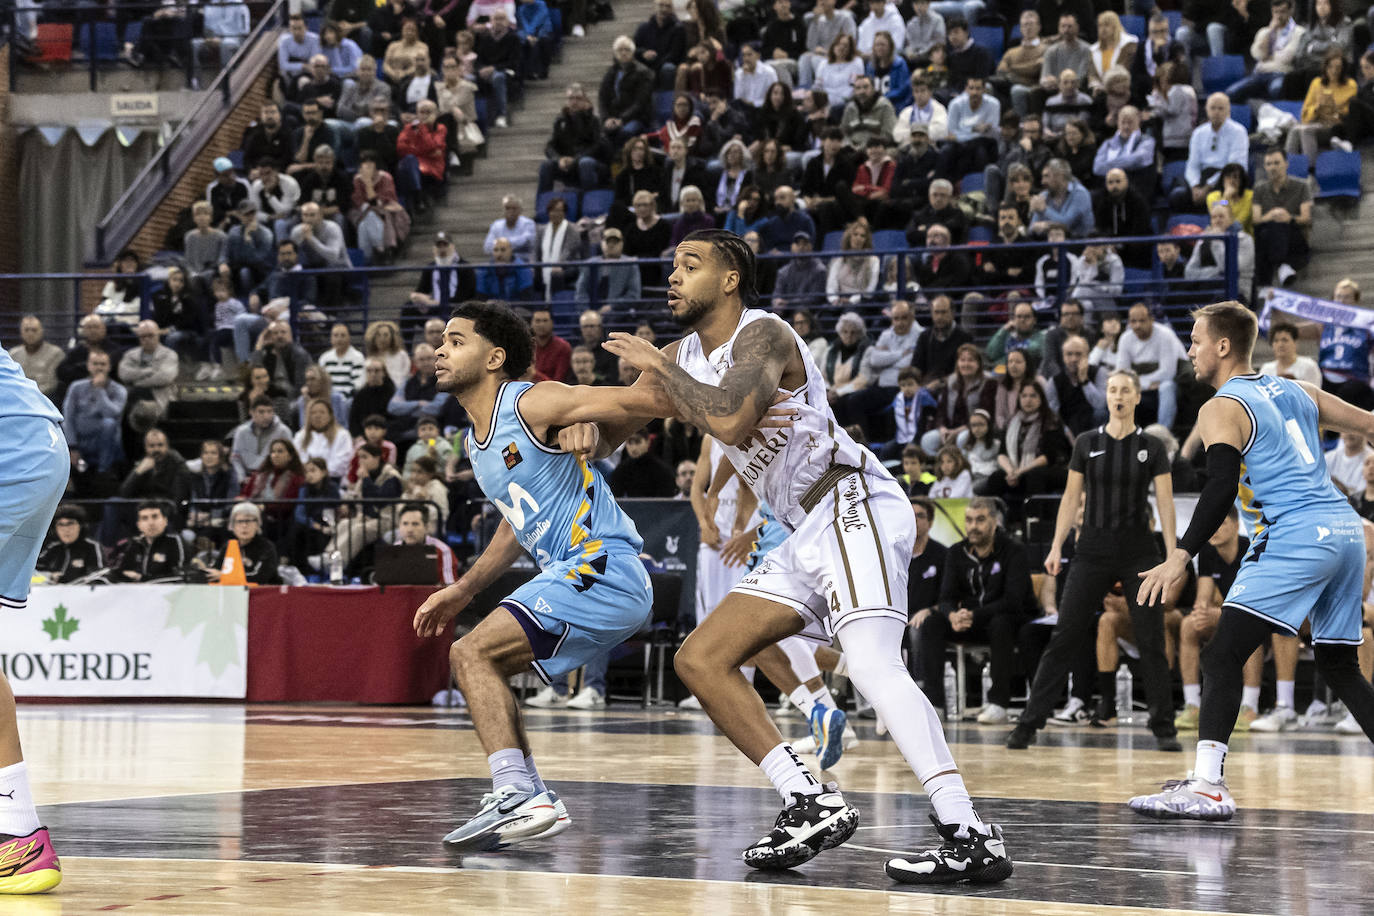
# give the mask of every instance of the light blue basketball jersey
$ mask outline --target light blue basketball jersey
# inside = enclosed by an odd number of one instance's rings
[[[776,517],[765,502],[759,501],[758,512],[762,519],[761,523],[755,530],[755,541],[746,564],[748,570],[752,571],[763,559],[766,555],[785,541],[790,532]]]
[[[26,377],[22,369],[4,348],[0,348],[0,417],[39,417],[59,424],[63,421],[60,412],[38,388],[34,382]]]
[[[518,400],[533,384],[528,382],[508,381],[498,391],[487,439],[478,443],[470,430],[468,434],[468,450],[479,486],[512,526],[522,547],[532,555],[541,569],[581,557],[588,562],[570,569],[566,578],[591,577],[605,572],[605,562],[596,558],[607,553],[639,553],[643,542],[632,520],[619,507],[600,473],[582,459],[538,442],[518,412]]]
[[[1293,380],[1257,374],[1231,377],[1216,394],[1241,403],[1252,422],[1250,440],[1243,449],[1242,476],[1238,492],[1238,507],[1257,534],[1290,512],[1354,514],[1349,504],[1332,483],[1325,462],[1318,429],[1318,409],[1311,396]]]

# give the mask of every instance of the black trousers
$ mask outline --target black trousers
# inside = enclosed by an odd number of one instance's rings
[[[1045,650],[1056,631],[1056,626],[1032,622],[1022,625],[1018,639],[1018,650],[1020,654],[1022,669],[1028,684],[1032,683]],[[1091,705],[1095,685],[1097,681],[1095,644],[1090,640],[1083,644],[1075,659],[1068,664],[1067,673],[1072,675],[1072,696],[1082,701],[1085,706]],[[1057,695],[1053,702],[1058,702]]]
[[[1267,222],[1255,226],[1256,281],[1257,285],[1271,285],[1275,272],[1280,264],[1286,263],[1296,269],[1306,266],[1309,256],[1309,245],[1300,227],[1292,223]]]
[[[969,630],[954,632],[945,614],[935,611],[922,623],[919,633],[921,667],[924,674],[924,689],[928,698],[937,710],[943,710],[945,702],[944,677],[945,651],[948,642],[989,644],[990,650],[991,683],[988,702],[1005,707],[1010,703],[1012,679],[1015,673],[1017,635],[1026,617],[1011,613],[994,615],[986,624],[975,623]]]
[[[1078,551],[1070,564],[1055,631],[1040,660],[1031,688],[1027,707],[1019,722],[1035,729],[1042,728],[1062,693],[1068,672],[1095,638],[1097,614],[1106,596],[1116,581],[1122,581],[1124,594],[1130,610],[1149,710],[1149,726],[1156,736],[1176,735],[1169,669],[1166,656],[1162,606],[1141,607],[1136,600],[1139,573],[1159,563],[1162,558],[1150,532],[1130,532],[1084,528],[1078,539]]]

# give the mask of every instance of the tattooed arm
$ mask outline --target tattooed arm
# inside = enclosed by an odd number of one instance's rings
[[[750,322],[736,337],[732,352],[734,365],[726,372],[717,386],[698,382],[673,361],[644,341],[627,334],[617,333],[604,346],[642,370],[655,375],[682,417],[727,445],[739,445],[750,437],[771,405],[789,361],[797,351],[792,332],[778,320],[769,318]]]

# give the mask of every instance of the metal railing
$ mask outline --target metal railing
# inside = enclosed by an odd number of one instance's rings
[[[277,36],[289,0],[276,0],[194,106],[95,228],[96,262],[109,263],[113,254],[126,246],[182,175],[200,156],[204,146],[219,127],[227,114],[254,84],[262,67],[275,57]]]
[[[1224,233],[1180,237],[1167,235],[1106,239],[1079,239],[1058,243],[1045,241],[961,246],[943,250],[961,252],[971,258],[1017,246],[1056,255],[1057,277],[1042,299],[1034,293],[1034,277],[1022,283],[999,286],[977,280],[960,289],[915,288],[911,261],[928,251],[919,247],[863,251],[821,251],[800,255],[781,253],[760,255],[760,266],[777,268],[801,256],[826,262],[839,257],[873,256],[879,258],[884,276],[889,262],[895,266],[891,290],[880,282],[874,290],[861,295],[857,307],[846,301],[830,304],[824,291],[775,302],[771,294],[760,297],[759,307],[779,309],[804,308],[812,310],[826,331],[841,311],[857,310],[878,329],[884,305],[897,298],[928,301],[940,293],[948,294],[958,309],[975,292],[983,301],[961,317],[966,330],[983,341],[1001,325],[1002,304],[1012,290],[1031,290],[1028,297],[1043,309],[1054,308],[1072,293],[1069,255],[1090,244],[1151,246],[1151,271],[1127,271],[1121,291],[1110,296],[1119,312],[1137,300],[1159,305],[1165,316],[1182,323],[1193,305],[1250,294],[1238,277],[1238,228]],[[299,270],[290,275],[291,322],[295,331],[328,334],[328,325],[338,320],[358,334],[372,321],[410,316],[407,332],[418,332],[424,318],[401,297],[389,302],[373,301],[371,278],[408,274],[416,276],[434,265],[386,266]],[[516,265],[537,277],[542,267],[555,266],[589,272],[588,299],[578,300],[567,290],[550,295],[533,287],[510,301],[526,309],[540,304],[552,308],[558,333],[576,333],[579,313],[605,305],[598,286],[605,263],[595,258],[571,262],[529,262]],[[72,336],[92,297],[84,294],[83,285],[129,278],[125,273],[57,273],[49,274],[0,274],[0,283],[71,283],[71,301],[44,311],[51,341],[62,341]],[[1223,276],[1209,280],[1168,280],[1159,275],[1153,245],[1167,241],[1186,247],[1200,241],[1221,239],[1226,246]],[[670,263],[668,259],[624,259],[624,265],[656,264],[664,285],[643,286],[640,299],[614,301],[605,321],[611,329],[632,329],[640,320],[648,320],[666,333],[671,332],[663,292]],[[449,273],[467,274],[473,282],[496,267],[488,263],[465,262],[457,267],[439,267],[438,304],[431,311],[446,318],[451,305]],[[307,278],[336,277],[334,298],[308,303],[302,293]],[[152,317],[152,294],[162,283],[145,273],[138,275],[141,317]],[[0,315],[0,339],[13,340],[18,314]]]

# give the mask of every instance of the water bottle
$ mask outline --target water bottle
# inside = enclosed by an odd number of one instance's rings
[[[946,662],[944,670],[945,716],[947,721],[955,721],[957,717],[957,704],[958,692],[961,688],[958,682],[954,667],[951,662]]]
[[[981,681],[982,703],[986,707],[992,685],[992,678],[990,670],[990,661],[985,663],[982,669]]]
[[[340,551],[334,550],[329,557],[329,581],[331,585],[342,585],[344,580],[343,575],[344,565]]]
[[[1125,721],[1130,721],[1133,707],[1133,677],[1127,664],[1123,663],[1119,666],[1116,678],[1116,703],[1118,720]]]

